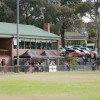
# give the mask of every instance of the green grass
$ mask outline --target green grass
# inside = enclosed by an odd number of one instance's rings
[[[75,95],[81,98],[80,100],[100,100],[100,80],[96,81],[77,82],[57,82],[59,83],[53,82],[46,82],[40,81],[28,80],[22,79],[20,80],[16,79],[18,80],[10,79],[11,80],[6,79],[4,80],[0,80],[0,93],[1,97],[3,95],[24,95],[41,94],[61,94],[59,93],[64,94],[70,94]],[[98,76],[100,74],[97,72],[98,73],[94,72],[88,72],[90,73],[86,73],[84,74],[86,75],[90,75],[88,74],[94,75],[94,74]],[[62,74],[60,73],[53,73],[51,76],[53,75],[55,78],[56,80],[57,75]],[[73,73],[72,71],[72,74],[71,73],[67,73],[69,76],[72,75],[73,75],[73,76],[77,74],[78,76],[78,72]],[[38,73],[41,75],[45,75],[46,74],[46,77],[50,75],[51,73],[40,73],[42,74]],[[26,76],[31,74],[25,74],[25,76]],[[66,73],[62,73],[64,75],[66,75]],[[81,78],[80,71],[79,73],[79,74]],[[82,73],[82,75],[83,77],[84,73]],[[18,77],[18,74],[14,74],[17,75]],[[8,74],[7,77],[9,77],[9,76]],[[32,75],[34,75],[33,73]],[[5,76],[7,75],[3,75]],[[56,78],[55,76],[56,74]],[[58,80],[60,81],[60,79]],[[11,74],[10,76],[11,77]]]

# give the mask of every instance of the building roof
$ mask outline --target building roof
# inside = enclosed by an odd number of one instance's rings
[[[61,58],[61,57],[56,55],[53,51],[44,51],[41,55],[46,58]]]
[[[65,32],[65,39],[67,39],[67,40],[69,39],[72,40],[70,39],[75,40],[85,40],[86,38],[86,36],[77,32]]]
[[[19,37],[28,38],[32,38],[47,39],[51,39],[60,40],[60,36],[56,35],[52,33],[50,33],[44,30],[32,25],[29,25],[19,24]],[[11,23],[0,22],[0,37],[17,37],[16,33],[17,35],[17,24]]]
[[[27,50],[27,51],[18,57],[23,58],[43,58],[42,55],[41,55],[36,51],[31,51]],[[15,57],[16,57],[16,56],[15,55]]]

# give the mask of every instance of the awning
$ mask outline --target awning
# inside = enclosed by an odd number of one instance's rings
[[[38,52],[34,51],[27,50],[24,54],[20,55],[19,58],[43,58]],[[16,59],[16,56],[15,57]]]
[[[41,55],[46,58],[63,58],[59,56],[58,56],[52,51],[44,51]]]

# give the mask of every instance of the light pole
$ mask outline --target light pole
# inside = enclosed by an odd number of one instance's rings
[[[19,73],[19,0],[17,0],[17,61],[18,71]]]

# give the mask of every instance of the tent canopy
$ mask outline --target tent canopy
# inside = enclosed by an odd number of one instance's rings
[[[42,57],[38,52],[34,51],[27,50],[24,54],[20,55],[19,58],[42,58]]]
[[[44,51],[41,55],[47,58],[60,58],[60,56],[58,56],[52,51]]]
[[[57,56],[53,51],[45,51],[40,55],[37,51],[33,51],[27,50],[26,52],[19,56],[19,58],[43,58],[41,59],[46,58],[63,58],[61,56]],[[16,56],[15,55],[15,57],[16,57]]]

